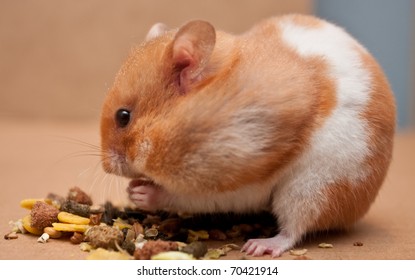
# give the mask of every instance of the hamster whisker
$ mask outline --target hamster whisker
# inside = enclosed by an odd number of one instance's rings
[[[94,144],[78,139],[66,136],[56,136],[56,138],[60,139],[62,143],[66,143],[75,144],[81,146],[90,148],[94,150],[99,151],[101,150],[101,147],[98,145]]]

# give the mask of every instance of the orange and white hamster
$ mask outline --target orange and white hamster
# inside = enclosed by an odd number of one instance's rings
[[[199,213],[229,212],[243,213],[267,210],[274,213],[281,231],[273,238],[248,240],[242,250],[254,257],[270,253],[274,258],[291,248],[309,232],[349,227],[367,212],[382,184],[390,162],[395,128],[395,101],[388,82],[380,67],[367,50],[341,28],[315,17],[299,15],[285,15],[264,20],[242,35],[232,35],[215,29],[210,23],[199,20],[191,21],[179,28],[170,30],[164,24],[156,24],[150,30],[144,42],[134,49],[117,75],[114,83],[103,104],[101,124],[102,158],[104,171],[131,178],[127,191],[137,207],[146,210],[166,210],[174,212]]]

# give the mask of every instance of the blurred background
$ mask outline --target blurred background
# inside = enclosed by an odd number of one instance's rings
[[[415,93],[414,79],[415,23],[414,19],[415,7],[413,0],[313,0],[293,0],[289,1],[277,0],[219,0],[201,1],[179,0],[174,1],[164,0],[145,1],[141,0],[109,1],[95,0],[71,1],[49,0],[7,1],[1,0],[0,19],[0,119],[45,120],[49,121],[70,120],[98,120],[103,99],[113,80],[116,73],[132,47],[141,41],[153,23],[161,21],[172,27],[177,27],[190,19],[202,18],[211,22],[218,28],[234,33],[243,32],[261,19],[270,16],[294,12],[298,13],[315,14],[342,26],[358,39],[373,53],[385,70],[396,96],[400,129],[407,129],[415,125]]]

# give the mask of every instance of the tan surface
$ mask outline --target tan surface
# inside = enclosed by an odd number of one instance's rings
[[[0,121],[0,173],[1,196],[0,201],[0,233],[5,234],[9,231],[8,222],[23,217],[29,211],[19,207],[19,201],[25,198],[36,198],[43,197],[52,192],[65,195],[70,187],[78,185],[93,195],[95,203],[100,204],[109,199],[116,203],[125,202],[125,181],[104,175],[99,164],[99,158],[89,154],[97,152],[79,143],[80,140],[93,144],[99,144],[98,123],[92,122],[72,123],[20,122]],[[298,247],[309,249],[307,255],[314,259],[415,259],[415,205],[413,201],[415,196],[415,133],[402,133],[397,136],[393,161],[389,174],[377,200],[368,214],[356,225],[355,229],[347,233],[329,233],[310,238]],[[36,243],[36,237],[29,235],[19,235],[18,240],[0,240],[0,259],[83,259],[87,256],[76,246],[71,244],[66,240],[52,240],[47,244]],[[334,249],[320,249],[316,247],[320,242],[333,243]],[[237,259],[244,255],[234,252],[228,258]],[[363,242],[365,246],[359,247],[352,246],[355,241]],[[286,253],[281,257],[285,260],[294,258]],[[219,245],[215,242],[212,246]]]

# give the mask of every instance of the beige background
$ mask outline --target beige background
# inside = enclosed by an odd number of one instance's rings
[[[62,118],[67,119],[98,118],[103,97],[112,83],[115,74],[132,47],[143,39],[148,30],[155,22],[162,21],[172,27],[176,27],[191,19],[200,18],[211,21],[214,25],[230,32],[242,32],[262,18],[283,13],[292,12],[311,13],[313,1],[305,0],[263,0],[259,1],[245,0],[227,0],[193,1],[185,0],[171,1],[167,0],[145,1],[141,0],[111,1],[92,0],[74,1],[48,0],[30,1],[0,1],[0,117],[15,118],[37,118],[49,119]]]
[[[19,207],[19,201],[25,198],[43,198],[51,191],[65,196],[70,187],[78,185],[91,194],[96,204],[103,204],[107,199],[117,204],[126,202],[125,181],[102,173],[97,150],[81,143],[99,144],[98,122],[102,100],[113,81],[115,75],[132,46],[140,42],[153,23],[163,21],[174,28],[193,18],[202,18],[229,32],[242,32],[262,18],[289,12],[313,13],[313,1],[303,0],[280,1],[274,0],[250,1],[246,0],[174,1],[163,0],[151,1],[104,1],[94,0],[72,1],[50,0],[10,1],[0,0],[0,234],[6,234],[9,229],[7,222],[21,218],[29,212]],[[414,184],[415,180],[415,133],[399,133],[396,137],[394,156],[390,171],[378,198],[368,214],[356,226],[354,230],[343,234],[328,233],[312,237],[297,247],[309,249],[308,257],[315,259],[415,259],[415,244],[414,240],[415,224]],[[10,241],[0,238],[0,259],[83,259],[87,255],[65,240],[52,240],[47,244],[36,243],[37,236],[20,235],[19,239]],[[334,249],[322,250],[316,246],[321,242],[333,243]],[[243,255],[235,252],[229,258],[239,259]],[[363,247],[352,246],[355,241],[364,242]],[[281,258],[290,259],[294,258],[287,253]]]

